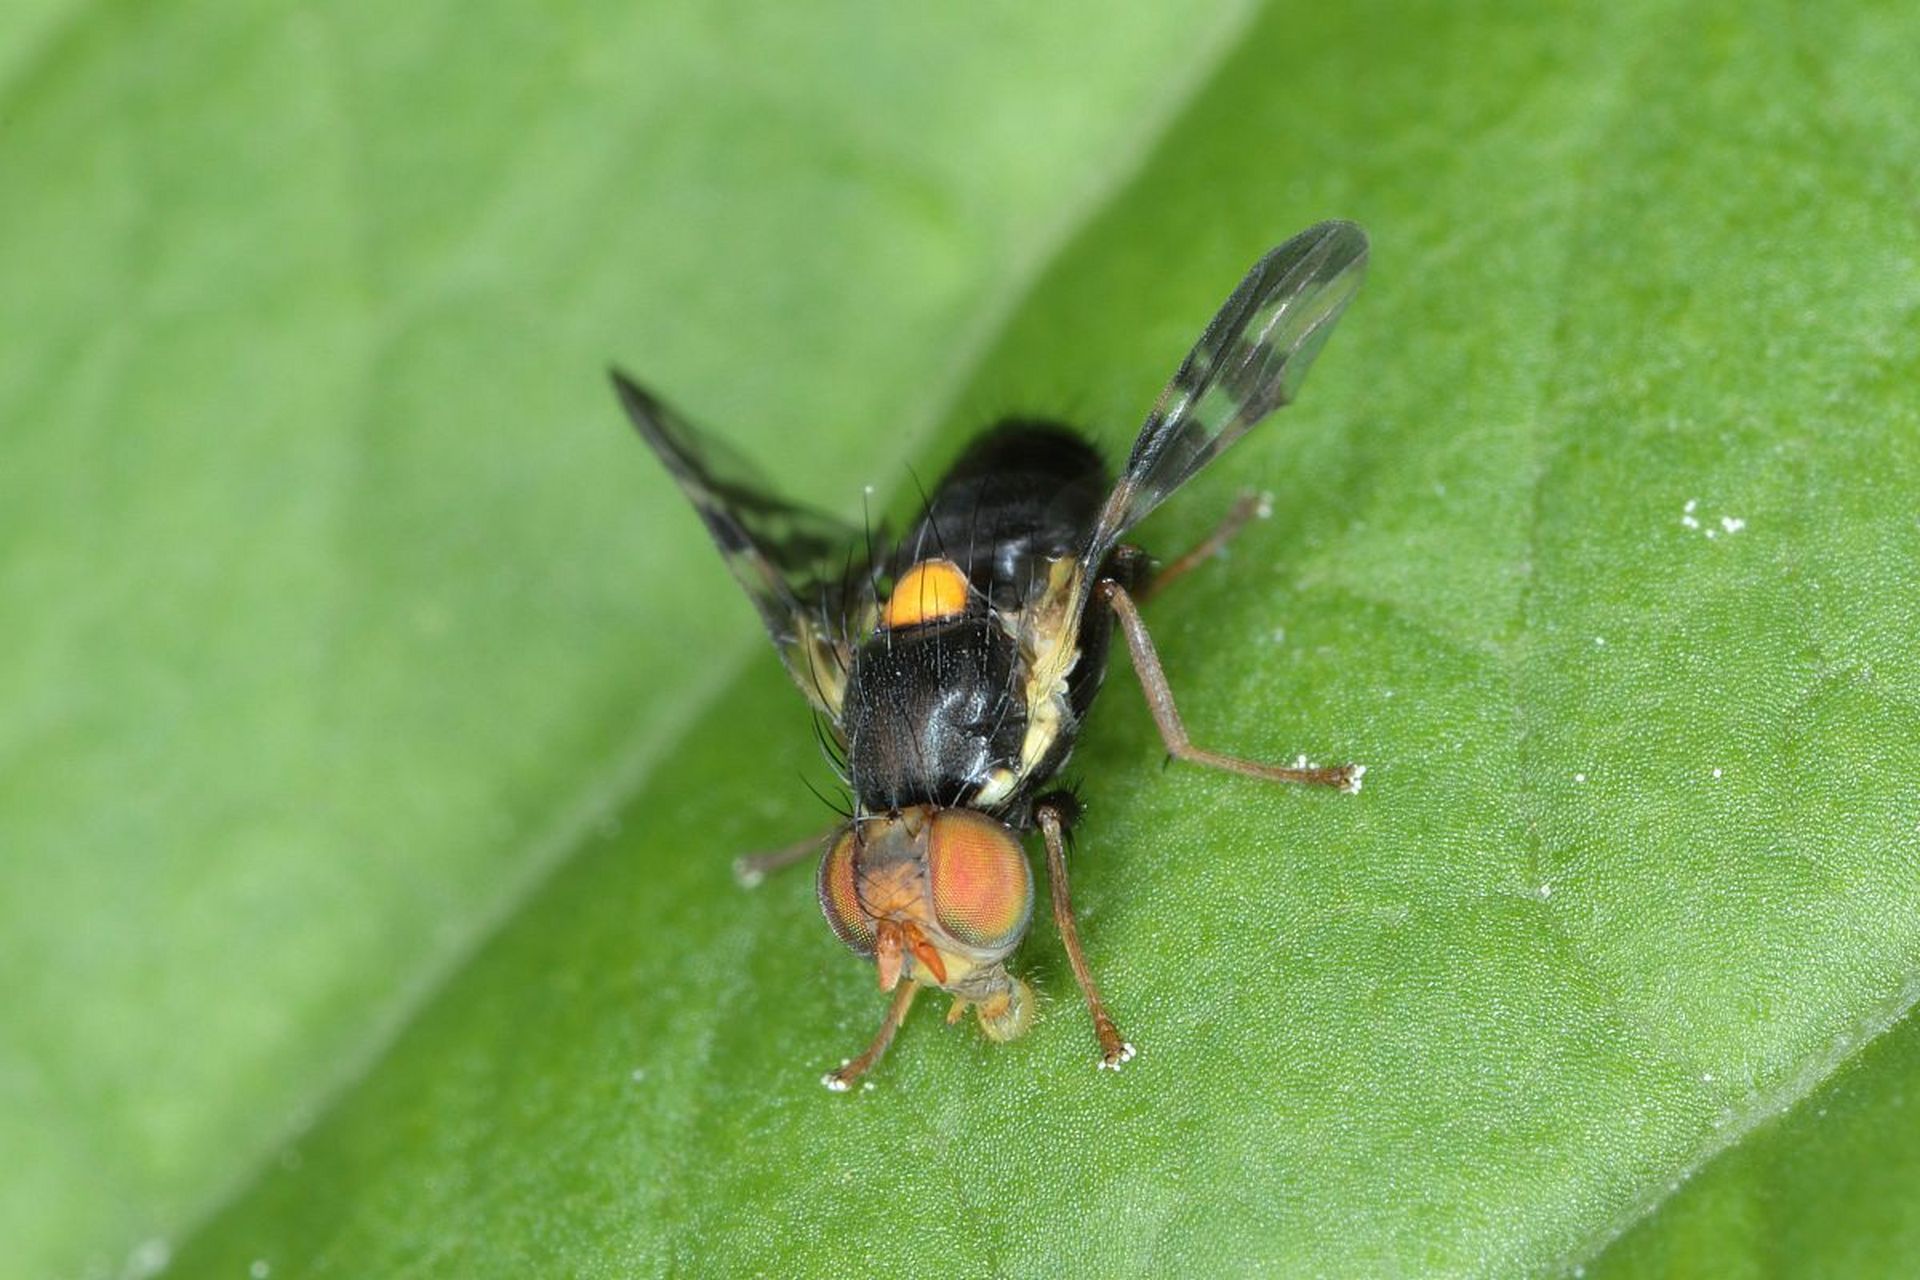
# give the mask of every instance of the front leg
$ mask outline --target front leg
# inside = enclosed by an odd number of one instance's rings
[[[1101,580],[1095,587],[1095,597],[1110,608],[1120,622],[1132,662],[1167,751],[1176,758],[1260,779],[1334,787],[1350,793],[1358,793],[1366,766],[1354,764],[1322,767],[1274,765],[1218,753],[1195,746],[1186,733],[1146,626],[1125,586],[1110,578]]]
[[[882,1024],[868,1048],[856,1059],[843,1063],[841,1067],[822,1076],[822,1084],[831,1091],[846,1092],[851,1088],[852,1082],[869,1070],[884,1056],[918,992],[920,984],[910,979],[897,985]]]
[[[1065,828],[1071,814],[1049,796],[1036,803],[1034,815],[1045,840],[1053,917],[1067,951],[1070,965],[1087,1003],[1102,1053],[1099,1068],[1116,1070],[1135,1055],[1135,1046],[1123,1040],[1101,997],[1082,948],[1072,908],[1065,856]]]

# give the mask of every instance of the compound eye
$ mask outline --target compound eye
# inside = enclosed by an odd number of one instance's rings
[[[829,924],[843,943],[859,955],[871,955],[874,949],[875,934],[873,922],[862,909],[855,890],[855,856],[857,845],[854,827],[848,826],[836,835],[820,863],[817,878],[817,892],[821,908]]]
[[[1032,877],[1025,853],[1010,828],[983,815],[964,810],[943,810],[934,819],[929,843],[928,864],[934,914],[941,928],[957,941],[981,952],[1006,952],[1019,942],[1029,924],[1034,896]]]

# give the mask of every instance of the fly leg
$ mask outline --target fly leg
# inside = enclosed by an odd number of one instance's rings
[[[733,863],[733,874],[741,887],[748,889],[757,887],[769,873],[779,870],[818,852],[830,833],[812,836],[772,850],[736,858]]]
[[[831,1091],[842,1092],[849,1090],[853,1081],[877,1064],[887,1051],[919,988],[917,981],[909,980],[900,983],[896,988],[883,1021],[872,1042],[861,1055],[822,1077],[822,1084]]]
[[[1117,1070],[1135,1055],[1135,1047],[1122,1038],[1101,997],[1081,945],[1071,904],[1068,876],[1065,859],[1065,816],[1060,808],[1046,799],[1036,805],[1035,816],[1045,840],[1053,917],[1067,951],[1070,965],[1087,1003],[1101,1050],[1100,1068]]]
[[[1176,758],[1260,779],[1334,787],[1350,793],[1359,791],[1365,765],[1309,766],[1279,766],[1222,754],[1195,746],[1187,735],[1148,631],[1131,596],[1119,582],[1105,578],[1096,585],[1095,595],[1113,611],[1121,625],[1132,661],[1150,709],[1168,752]]]
[[[1172,583],[1198,567],[1224,547],[1250,520],[1260,513],[1263,499],[1252,493],[1242,493],[1216,528],[1202,541],[1155,573],[1139,591],[1140,603],[1151,600]]]

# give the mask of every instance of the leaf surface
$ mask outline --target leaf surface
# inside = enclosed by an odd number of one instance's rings
[[[730,853],[786,841],[822,818],[791,773],[812,768],[804,723],[772,657],[692,683],[644,759],[607,786],[619,817],[556,840],[552,872],[440,986],[367,1075],[179,1253],[181,1274],[607,1274],[1527,1274],[1571,1271],[1772,1115],[1793,1107],[1909,1007],[1920,967],[1920,732],[1911,645],[1920,543],[1911,168],[1916,126],[1900,104],[1915,20],[1890,6],[1748,12],[1649,1],[1548,18],[1522,8],[1264,10],[1163,133],[1137,134],[1143,163],[1027,292],[923,448],[856,403],[796,448],[808,383],[767,368],[735,381],[737,300],[679,289],[689,406],[710,419],[768,424],[735,436],[809,497],[941,463],[981,419],[1008,408],[1069,415],[1117,452],[1209,313],[1259,251],[1321,216],[1354,216],[1375,238],[1373,273],[1296,406],[1241,444],[1141,530],[1162,554],[1198,539],[1241,486],[1270,491],[1275,513],[1148,614],[1188,725],[1210,746],[1371,765],[1361,797],[1288,793],[1163,764],[1131,678],[1116,672],[1074,765],[1089,805],[1074,882],[1091,959],[1139,1058],[1119,1077],[1101,1074],[1059,943],[1043,925],[1022,953],[1046,1015],[1026,1041],[998,1048],[922,1009],[869,1090],[833,1099],[816,1079],[870,1034],[882,1001],[816,918],[804,872],[742,895],[726,879]],[[422,447],[377,545],[474,536],[476,491],[522,507],[507,578],[548,582],[585,507],[558,503],[583,484],[647,502],[623,545],[592,543],[633,594],[555,613],[535,635],[555,652],[634,644],[619,622],[674,599],[702,602],[671,634],[702,656],[753,630],[746,608],[709,608],[729,584],[657,477],[508,434],[489,442],[493,468],[437,475]],[[417,331],[429,367],[394,417],[437,439],[499,414],[473,368],[551,385],[556,422],[598,415],[570,380],[481,344],[448,307]],[[513,710],[452,688],[441,720],[398,721],[432,743]],[[366,659],[372,690],[431,684],[425,649]],[[547,796],[597,748],[546,751],[522,786]],[[428,248],[459,192],[424,188],[415,226]],[[627,341],[569,313],[550,317],[554,344]],[[541,610],[522,589],[494,600],[499,635]],[[464,811],[457,789],[422,781],[423,815]],[[900,409],[948,407],[922,384],[891,383]],[[814,407],[842,404],[845,378],[819,383]],[[617,235],[619,191],[593,202]],[[716,112],[761,102],[715,90]],[[831,346],[832,314],[803,336]]]

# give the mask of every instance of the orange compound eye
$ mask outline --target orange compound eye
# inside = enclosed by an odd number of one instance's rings
[[[870,955],[875,949],[875,931],[873,922],[861,907],[855,889],[856,878],[854,861],[857,844],[853,828],[849,825],[836,836],[820,863],[817,879],[817,892],[821,908],[829,924],[842,942],[857,954]]]
[[[1034,897],[1032,876],[1025,853],[1010,828],[984,815],[964,810],[943,810],[933,820],[928,856],[928,867],[934,913],[941,928],[960,944],[985,952],[1007,953],[1020,941],[1029,923]]]

